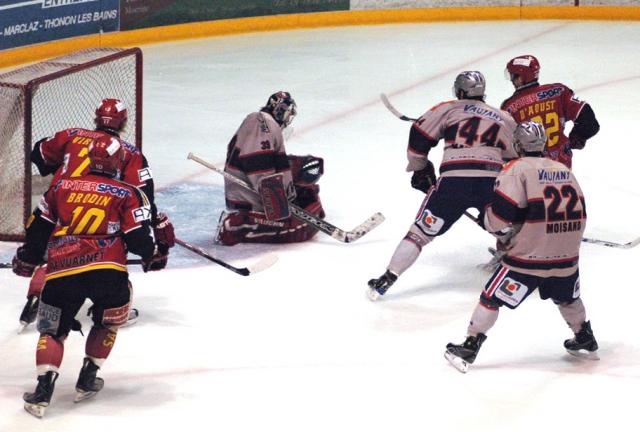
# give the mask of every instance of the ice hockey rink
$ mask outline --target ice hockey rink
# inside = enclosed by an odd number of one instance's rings
[[[460,220],[452,230],[426,247],[420,257],[381,300],[373,304],[365,296],[366,280],[380,275],[418,210],[423,194],[411,188],[405,168],[405,150],[410,125],[389,114],[377,96],[383,91],[403,113],[415,117],[440,101],[450,99],[453,80],[461,70],[481,70],[487,78],[487,102],[496,106],[514,90],[502,74],[507,60],[519,54],[535,54],[541,62],[541,82],[563,82],[592,105],[602,129],[574,159],[574,170],[585,191],[589,217],[585,236],[624,243],[640,236],[637,168],[640,152],[634,130],[640,117],[639,23],[532,21],[361,26],[240,35],[144,46],[144,149],[156,178],[158,207],[171,216],[178,236],[239,267],[274,251],[280,260],[266,271],[244,278],[176,246],[166,271],[145,274],[137,268],[130,269],[140,321],[120,331],[115,348],[100,372],[106,388],[93,399],[74,405],[74,386],[83,356],[84,338],[74,331],[69,337],[52,404],[41,421],[23,411],[22,393],[36,386],[35,353],[37,334],[33,325],[19,335],[16,331],[29,280],[0,269],[0,432],[95,432],[119,430],[304,431],[449,431],[634,430],[640,381],[640,343],[638,339],[638,268],[640,247],[625,250],[584,243],[581,252],[582,296],[600,346],[600,361],[579,360],[567,354],[561,343],[572,335],[554,305],[533,295],[515,311],[504,309],[468,374],[460,374],[442,357],[446,343],[463,341],[471,312],[489,274],[475,267],[488,260],[493,239],[467,219]],[[221,166],[228,142],[245,115],[261,107],[274,90],[290,90],[300,108],[287,149],[289,153],[324,156],[326,171],[319,184],[328,222],[349,230],[379,210],[387,221],[355,243],[343,244],[321,233],[307,244],[215,246],[212,241],[219,214],[224,208],[222,177],[186,159],[189,151]],[[10,261],[17,244],[0,243],[0,262]],[[89,328],[85,305],[79,319]],[[439,163],[441,145],[430,156]]]

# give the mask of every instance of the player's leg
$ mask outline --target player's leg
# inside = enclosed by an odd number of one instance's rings
[[[499,307],[504,306],[514,309],[535,290],[538,284],[537,277],[511,271],[507,267],[500,266],[493,274],[486,284],[479,301],[473,313],[468,327],[466,340],[460,344],[449,343],[446,347],[445,358],[455,367],[463,373],[467,371],[470,364],[474,363],[480,349],[487,337],[486,333],[491,329],[498,319]]]
[[[56,380],[58,376],[64,353],[64,342],[71,329],[80,330],[79,324],[75,319],[76,314],[84,302],[83,289],[74,283],[78,276],[70,276],[51,280],[46,283],[41,295],[40,305],[38,310],[37,327],[40,334],[37,346],[36,357],[36,362],[38,377],[38,383],[34,392],[24,394],[23,398],[25,402],[24,407],[27,411],[37,417],[42,417],[51,400]]]
[[[571,354],[576,356],[595,360],[599,359],[597,352],[599,347],[591,327],[591,323],[586,318],[586,311],[583,303],[580,297],[580,286],[579,271],[568,277],[555,277],[546,279],[540,288],[540,296],[544,299],[551,298],[557,306],[563,318],[574,333],[574,337],[564,341],[564,348]]]
[[[447,232],[450,228],[464,213],[469,206],[469,198],[465,191],[470,185],[473,180],[469,178],[441,177],[436,184],[427,193],[421,205],[416,219],[405,236],[398,244],[383,275],[378,278],[369,280],[367,294],[370,299],[374,301],[386,293],[397,279],[401,275],[417,260],[423,248],[437,237]]]
[[[23,329],[36,320],[40,295],[45,283],[46,269],[46,265],[37,267],[30,281],[27,296],[27,301],[23,309],[19,318],[20,323]]]
[[[84,400],[94,395],[104,387],[104,380],[96,375],[108,357],[115,343],[118,329],[126,323],[129,317],[132,294],[127,273],[114,270],[97,270],[91,272],[87,272],[84,283],[90,288],[89,298],[94,302],[92,318],[93,325],[87,337],[85,348],[85,357],[76,384],[76,393],[75,403]]]

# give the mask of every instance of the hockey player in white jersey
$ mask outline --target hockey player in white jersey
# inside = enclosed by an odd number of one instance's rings
[[[474,362],[488,330],[495,324],[501,305],[515,310],[537,288],[542,299],[552,299],[559,309],[561,315],[575,334],[574,338],[565,341],[564,346],[570,354],[596,359],[598,346],[592,331],[581,299],[578,263],[581,240],[586,222],[586,209],[584,195],[570,168],[543,155],[546,138],[544,127],[537,122],[523,122],[515,130],[514,143],[522,157],[506,164],[498,177],[492,202],[484,217],[484,227],[506,245],[506,253],[501,264],[486,284],[471,318],[466,339],[462,344],[448,343],[445,353],[447,360],[461,372],[466,372],[468,365]]]
[[[386,292],[399,276],[415,262],[424,246],[447,231],[470,207],[479,210],[481,220],[492,196],[495,179],[502,167],[504,160],[516,158],[517,154],[511,145],[516,124],[511,115],[484,102],[486,85],[484,76],[479,71],[466,71],[459,74],[454,81],[453,92],[457,99],[438,104],[417,119],[413,124],[409,137],[407,171],[414,171],[411,181],[412,187],[427,193],[415,221],[397,247],[384,274],[380,277],[369,281],[368,295],[371,300],[375,300]],[[437,181],[433,164],[428,159],[428,152],[444,139],[444,153],[440,168],[440,177]]]

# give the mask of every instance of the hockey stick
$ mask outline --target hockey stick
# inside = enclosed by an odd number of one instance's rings
[[[602,240],[589,238],[582,238],[582,241],[588,243],[597,244],[609,247],[625,249],[629,249],[634,247],[640,244],[640,237],[626,243],[619,243]]]
[[[234,272],[243,276],[245,276],[262,271],[272,266],[278,259],[276,254],[269,254],[263,257],[257,262],[250,266],[241,268],[235,267],[219,259],[212,256],[202,249],[176,238],[175,242],[179,245],[202,257]]]
[[[289,203],[289,209],[291,214],[300,221],[308,223],[328,235],[339,241],[346,243],[352,242],[357,240],[376,227],[385,220],[384,216],[380,213],[376,213],[365,221],[350,231],[345,231],[309,213],[295,204]],[[191,153],[189,153],[187,158],[192,160],[222,175],[229,180],[257,194],[259,193],[250,185],[244,181],[206,161]]]
[[[128,259],[126,262],[127,265],[133,265],[142,264],[142,260],[140,259]],[[0,269],[11,269],[12,267],[12,263],[8,263],[0,262]]]
[[[392,105],[387,96],[383,93],[381,93],[380,98],[383,103],[388,110],[398,118],[404,121],[415,122],[419,119],[413,118],[407,117],[407,116],[401,113]]]

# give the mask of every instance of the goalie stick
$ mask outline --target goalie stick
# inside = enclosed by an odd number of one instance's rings
[[[640,244],[640,237],[626,243],[618,243],[605,240],[595,239],[583,237],[582,242],[600,245],[615,248],[626,249],[630,249]],[[387,96],[383,93],[380,93],[380,98],[385,107],[396,117],[404,121],[414,122],[418,120],[407,116],[400,112],[392,105]],[[467,212],[465,212],[465,215],[475,222],[478,223],[477,219]]]
[[[250,266],[241,268],[235,267],[219,259],[212,256],[202,249],[176,238],[175,243],[202,257],[234,272],[243,276],[245,276],[262,271],[272,266],[278,260],[277,255],[273,254],[269,254],[263,257],[257,262]]]
[[[309,223],[324,233],[339,241],[346,243],[354,242],[382,223],[385,219],[381,213],[376,213],[359,225],[350,231],[345,231],[309,213],[295,204],[289,203],[289,209],[292,216],[303,222]],[[187,158],[192,160],[222,175],[229,180],[257,194],[259,193],[250,185],[244,181],[206,161],[191,153],[189,153]]]

